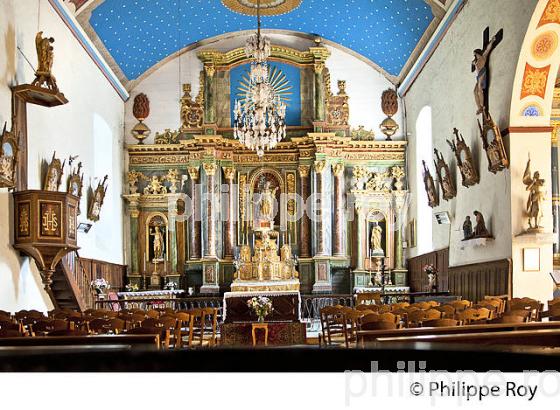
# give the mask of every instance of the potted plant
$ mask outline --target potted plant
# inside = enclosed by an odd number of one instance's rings
[[[438,291],[437,290],[437,276],[438,272],[434,265],[433,264],[429,264],[424,266],[423,271],[427,274],[428,278],[428,287],[429,291],[434,292]]]
[[[105,294],[108,289],[110,289],[110,285],[106,279],[102,278],[97,278],[92,281],[90,285],[91,285],[91,287],[96,293],[99,299],[103,299],[105,298]]]
[[[258,322],[264,322],[265,317],[273,311],[272,302],[268,297],[261,296],[257,296],[252,298],[247,301],[247,305],[254,311],[258,318]]]

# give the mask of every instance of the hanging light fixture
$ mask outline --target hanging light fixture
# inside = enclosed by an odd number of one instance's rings
[[[245,48],[245,53],[248,58],[252,58],[249,80],[249,88],[243,101],[236,100],[234,111],[234,137],[249,149],[256,151],[259,157],[264,156],[264,151],[275,147],[286,135],[286,125],[285,121],[286,111],[286,106],[275,92],[269,81],[268,67],[267,60],[271,52],[270,39],[261,36],[260,1],[257,0],[257,17],[258,25],[256,34],[248,38]]]

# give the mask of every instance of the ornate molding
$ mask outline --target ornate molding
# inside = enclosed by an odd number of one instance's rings
[[[199,168],[197,167],[189,167],[188,169],[188,173],[191,179],[194,181],[198,180],[199,176]]]
[[[340,162],[333,165],[332,168],[334,176],[339,177],[343,175],[344,171],[344,163],[343,163]]]
[[[224,175],[226,180],[231,181],[233,181],[235,177],[236,169],[233,167],[223,167]]]
[[[321,174],[325,169],[326,165],[326,161],[324,160],[314,161],[314,169],[317,174]]]
[[[214,176],[217,169],[217,164],[212,162],[210,163],[203,163],[203,168],[205,172],[208,176]]]
[[[308,165],[299,165],[298,168],[299,174],[300,172],[300,177],[305,178],[309,176],[310,170],[310,166]]]

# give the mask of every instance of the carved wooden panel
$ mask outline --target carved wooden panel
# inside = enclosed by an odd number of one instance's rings
[[[465,299],[473,301],[478,301],[482,299],[487,295],[509,295],[511,298],[512,288],[512,264],[509,258],[500,260],[453,267],[449,268],[449,291],[455,295],[460,295]]]
[[[448,270],[449,248],[445,248],[415,257],[408,260],[409,284],[412,292],[426,291],[428,284],[428,278],[423,269],[424,265],[432,264],[438,271],[438,291],[444,291],[448,290]]]

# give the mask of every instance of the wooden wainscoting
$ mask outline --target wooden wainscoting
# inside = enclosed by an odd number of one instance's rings
[[[417,292],[426,291],[428,284],[428,278],[423,269],[424,265],[433,264],[438,271],[438,291],[448,291],[448,272],[449,248],[439,250],[435,251],[412,258],[408,259],[409,283],[412,292]]]
[[[476,302],[484,298],[485,295],[508,295],[510,298],[512,294],[512,262],[509,258],[500,260],[459,266],[450,267],[448,273],[449,279],[449,290],[451,294],[460,295],[465,299]]]
[[[123,289],[127,266],[92,259],[80,258],[81,263],[85,270],[87,277],[91,280],[98,278],[103,278],[107,280],[111,286],[111,289],[116,291],[122,289]]]

